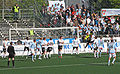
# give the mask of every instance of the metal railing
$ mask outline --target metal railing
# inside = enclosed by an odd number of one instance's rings
[[[23,19],[28,18],[26,19],[30,18],[34,18],[34,10],[32,9],[20,9],[18,15],[19,15],[19,19],[23,18],[21,19],[25,18]],[[0,18],[2,19],[6,18],[4,19],[10,18],[8,19],[12,19],[14,15],[12,9],[0,9]]]

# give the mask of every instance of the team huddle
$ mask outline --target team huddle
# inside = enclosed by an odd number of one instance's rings
[[[44,58],[47,59],[49,58],[50,60],[51,56],[51,51],[54,51],[54,45],[55,43],[51,37],[48,42],[44,36],[43,40],[42,38],[38,38],[40,39],[37,41],[35,39],[32,41],[28,39],[30,38],[26,37],[26,39],[24,43],[24,50],[22,54],[24,57],[24,53],[27,49],[27,54],[26,59],[28,58],[30,51],[31,53],[33,63],[37,58],[38,53],[39,51],[39,55],[38,59],[40,59],[40,60]],[[95,59],[96,58],[100,58],[101,56],[101,54],[103,49],[104,43],[104,39],[103,41],[102,37],[98,38],[97,37],[92,35],[90,39],[88,39],[88,41],[86,42],[88,42],[85,47],[85,49],[88,45],[92,48],[90,49],[93,49]],[[107,53],[109,53],[109,56],[108,65],[110,65],[111,56],[112,57],[114,58],[112,62],[113,65],[116,59],[116,44],[114,40],[113,39],[112,37],[111,39],[107,44]],[[7,51],[11,51],[10,50],[9,46],[7,44],[8,40],[7,42],[7,37],[3,43],[3,52],[5,54],[1,56],[4,58],[6,57],[6,52],[8,52],[9,54],[9,58],[10,56],[9,60],[10,62],[10,58],[12,58],[14,60],[15,52],[13,50],[14,54],[14,55],[11,56],[13,57],[11,57],[10,52]],[[72,42],[73,50],[71,52],[71,56],[74,52],[75,50],[75,54],[79,54],[78,48],[79,49],[80,40],[79,40],[76,36]],[[61,35],[57,42],[58,46],[58,57],[61,58],[62,58],[62,50],[64,43],[63,37]],[[12,47],[12,44],[11,45]],[[8,49],[9,48],[9,50]]]

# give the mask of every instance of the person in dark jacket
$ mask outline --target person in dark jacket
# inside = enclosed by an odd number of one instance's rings
[[[14,63],[14,61],[15,51],[13,46],[11,45],[14,43],[10,42],[10,47],[9,45],[7,51],[9,54],[8,59],[9,57],[8,64],[8,68],[9,66],[10,60],[12,59],[13,68],[14,66],[15,68]]]

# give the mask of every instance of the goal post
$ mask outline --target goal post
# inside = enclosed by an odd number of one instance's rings
[[[59,36],[63,36],[65,38],[72,38],[76,36],[79,38],[79,27],[59,27],[57,28],[13,28],[15,29],[10,28],[9,31],[9,40],[11,41],[12,40],[16,40],[20,38],[21,39],[25,39],[26,37],[30,37],[30,39],[42,37],[50,38],[50,37],[54,38],[58,38]],[[32,37],[29,33],[30,30],[33,30],[34,31],[34,35]]]

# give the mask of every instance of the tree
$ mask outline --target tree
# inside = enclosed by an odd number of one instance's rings
[[[110,1],[112,6],[114,7],[112,8],[120,8],[120,0],[108,0]]]
[[[120,0],[89,0],[92,1],[91,4],[91,6],[92,4],[95,9],[96,10],[101,10],[103,8],[120,8]]]
[[[45,0],[4,0],[5,8],[6,9],[8,9],[14,6],[16,2],[17,3],[19,4],[17,5],[21,6],[19,7],[23,9],[26,8],[30,8],[34,7],[34,1],[36,1],[39,5],[43,5],[41,4],[45,3]],[[4,8],[3,7],[2,4],[3,6],[3,0],[1,0],[0,3],[0,9]]]

